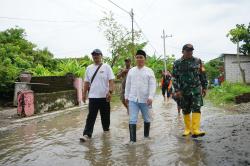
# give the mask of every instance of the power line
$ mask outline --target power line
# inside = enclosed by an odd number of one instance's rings
[[[134,37],[134,13],[132,8],[131,11],[132,12],[129,12],[123,8],[121,7],[117,4],[110,0],[108,0],[108,1],[117,7],[121,10],[128,14],[129,14],[129,15],[131,18],[132,25],[131,23],[132,27],[131,25],[132,30],[131,28],[132,36],[132,55],[136,55],[135,54],[135,50]],[[134,60],[134,56],[133,57]]]
[[[201,54],[222,54],[220,53],[216,52],[218,53],[214,52],[208,52],[204,50],[201,50],[197,49],[197,51]],[[167,44],[165,45],[179,51],[181,50],[181,47],[174,46],[172,45]]]
[[[135,23],[139,30],[140,30],[144,37],[147,41],[149,44],[158,55],[160,55],[158,51],[156,49],[152,44],[149,39],[146,35],[142,30],[142,29],[139,25],[137,21],[135,21]]]
[[[39,22],[43,22],[54,23],[85,23],[94,21],[98,21],[96,20],[88,20],[90,21],[84,20],[55,20],[39,19],[27,18],[11,17],[6,17],[0,16],[0,19],[14,20],[23,21]]]
[[[67,10],[69,9],[74,11],[76,12],[81,16],[84,14],[75,8],[71,8],[73,7],[68,5],[65,6],[64,2],[63,4],[61,0],[58,0],[61,2],[59,2],[55,0],[51,1],[52,0],[47,0],[49,4],[50,2],[54,3],[56,6],[60,6]]]
[[[140,30],[144,36],[144,37],[152,48],[153,48],[156,53],[159,54],[157,50],[155,48],[151,43],[145,34],[140,27],[138,23],[134,20],[134,15],[133,10],[132,8],[131,12],[128,11],[122,7],[110,0],[108,0],[108,1],[117,7],[121,10],[130,15],[132,20],[132,43],[134,43],[133,38],[134,38],[133,33],[134,33],[133,30],[134,29],[133,26],[133,22],[135,22],[137,26]]]
[[[61,33],[66,30],[70,29],[71,31],[69,33],[73,32],[77,29],[79,28],[83,28],[82,25],[84,25],[84,28],[86,28],[86,25],[85,25],[81,23],[76,23],[78,24],[71,25],[67,27],[61,26],[58,28],[50,30],[52,31],[46,32],[46,36],[43,35],[43,40],[39,40],[39,42],[44,42],[48,40],[52,40],[53,42],[53,38],[54,40],[57,35],[58,35],[58,32]],[[40,38],[42,37],[39,37],[39,34],[38,37]],[[57,32],[57,33],[53,33],[56,32]]]
[[[144,18],[149,12],[147,12],[151,7],[152,9],[152,7],[155,3],[157,0],[152,0],[148,6],[145,11],[146,11],[142,16],[140,19],[140,20]]]
[[[108,0],[108,1],[123,11],[130,15],[131,15],[131,12],[128,11],[117,4],[110,0]]]
[[[110,10],[105,7],[99,4],[92,0],[89,0],[90,2],[94,4],[100,8],[101,8],[105,11],[106,10]]]

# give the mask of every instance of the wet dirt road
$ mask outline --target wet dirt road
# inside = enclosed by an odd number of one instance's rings
[[[250,114],[246,113],[242,114],[230,112],[215,108],[207,104],[202,109],[202,128],[208,133],[205,137],[197,139],[193,139],[189,137],[184,138],[181,135],[183,128],[182,116],[177,114],[175,101],[171,101],[167,103],[163,102],[161,96],[157,95],[153,107],[153,120],[150,134],[152,139],[148,140],[143,140],[143,122],[141,116],[137,129],[137,138],[138,142],[134,145],[127,145],[129,140],[128,125],[128,117],[124,108],[119,104],[115,104],[112,109],[111,118],[111,132],[107,134],[103,134],[99,114],[96,123],[92,140],[85,143],[80,143],[78,138],[82,135],[82,130],[87,114],[87,110],[80,110],[69,113],[63,113],[53,118],[49,118],[31,121],[13,130],[7,132],[1,133],[0,142],[0,165],[7,166],[57,166],[102,165],[165,165],[171,165],[180,166],[185,165],[189,166],[208,165],[223,165],[228,166],[233,165],[237,166],[242,165],[250,165]]]

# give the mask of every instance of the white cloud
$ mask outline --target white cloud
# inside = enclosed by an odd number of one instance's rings
[[[248,11],[250,6],[250,1],[246,0],[240,0],[236,1],[232,0],[191,0],[187,1],[181,0],[172,1],[168,0],[141,0],[135,1],[129,0],[125,1],[119,0],[112,0],[127,10],[134,9],[136,19],[142,29],[158,52],[163,53],[163,47],[161,36],[163,27],[167,33],[173,34],[173,37],[166,40],[167,48],[167,53],[176,54],[178,58],[181,54],[182,45],[189,42],[194,44],[196,55],[205,60],[214,58],[224,52],[235,52],[235,47],[226,37],[226,33],[238,23],[243,23],[247,24],[250,20]],[[129,15],[125,13],[110,3],[106,0],[73,0],[69,1],[63,0],[56,0],[52,1],[48,0],[0,0],[0,17],[14,17],[53,20],[69,20],[82,21],[82,23],[77,22],[71,23],[57,23],[24,21],[16,21],[4,19],[0,19],[0,30],[4,30],[15,25],[25,28],[29,39],[35,43],[40,47],[47,47],[58,57],[80,56],[89,53],[95,48],[100,48],[108,55],[107,43],[101,32],[97,29],[98,21],[103,15],[103,11],[111,10],[115,13],[116,19],[130,29],[131,21]],[[154,51],[150,45],[145,48],[151,55]]]

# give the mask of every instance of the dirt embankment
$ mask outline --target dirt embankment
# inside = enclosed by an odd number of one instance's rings
[[[237,104],[232,106],[231,106],[229,110],[234,111],[241,113],[250,113],[250,102],[246,103]]]

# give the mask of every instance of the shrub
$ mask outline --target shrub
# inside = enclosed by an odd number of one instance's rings
[[[250,86],[242,84],[243,83],[231,83],[225,82],[220,86],[214,87],[214,88],[210,90],[207,96],[208,99],[211,100],[214,104],[218,105],[219,104],[221,105],[234,102],[236,96],[240,95],[244,93],[249,93],[250,91]]]

